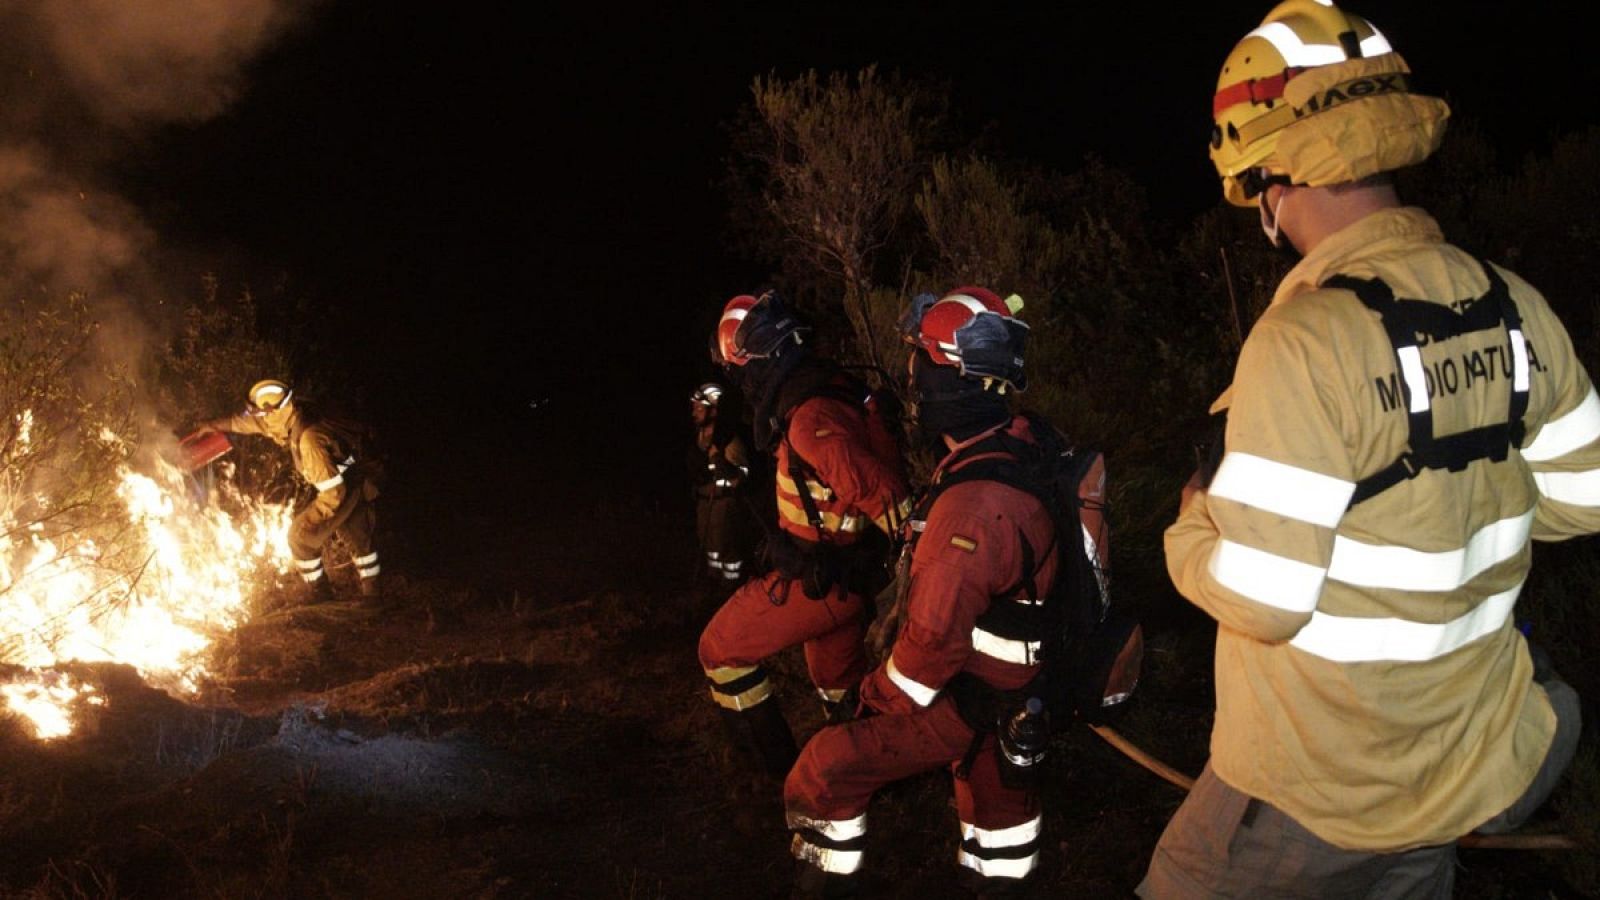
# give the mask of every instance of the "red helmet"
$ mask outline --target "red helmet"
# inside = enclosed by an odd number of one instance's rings
[[[795,345],[803,342],[803,333],[809,330],[775,293],[768,291],[759,297],[740,295],[731,299],[724,308],[717,330],[717,350],[724,365],[743,366],[751,360],[777,356],[792,339]]]
[[[999,381],[1019,391],[1025,390],[1024,347],[1029,327],[1013,314],[1021,309],[1021,298],[1015,295],[1005,300],[986,288],[965,285],[937,299],[931,294],[918,295],[901,323],[901,331],[907,342],[923,349],[934,364],[958,367],[962,377]]]

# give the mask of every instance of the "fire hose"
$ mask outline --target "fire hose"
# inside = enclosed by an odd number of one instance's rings
[[[1468,834],[1457,839],[1457,844],[1463,848],[1481,849],[1547,850],[1577,849],[1578,843],[1570,837],[1562,834],[1492,835]],[[1195,780],[1148,753],[1111,727],[1091,725],[1090,729],[1114,748],[1135,762],[1186,792],[1193,788]]]

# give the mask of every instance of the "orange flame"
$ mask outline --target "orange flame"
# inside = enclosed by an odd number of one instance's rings
[[[184,472],[159,460],[152,475],[121,467],[115,494],[125,510],[140,564],[134,572],[113,571],[94,542],[86,539],[47,540],[37,527],[20,531],[0,513],[0,661],[30,668],[31,676],[0,686],[5,708],[27,720],[39,738],[57,737],[71,732],[71,710],[75,703],[99,701],[88,688],[47,669],[65,661],[128,663],[149,681],[182,692],[195,690],[206,673],[204,655],[216,637],[240,625],[255,583],[267,570],[281,576],[288,571],[291,558],[286,540],[291,511],[288,505],[253,503],[232,493],[245,513],[236,519],[193,496]]]

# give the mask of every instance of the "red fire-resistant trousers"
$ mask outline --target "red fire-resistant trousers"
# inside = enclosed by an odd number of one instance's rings
[[[897,780],[947,765],[954,773],[971,746],[973,734],[947,696],[941,696],[929,707],[905,714],[882,714],[819,730],[805,746],[784,784],[785,807],[792,828],[812,823],[844,823],[863,815],[875,790]],[[1035,868],[1040,807],[1036,792],[1008,788],[1000,782],[993,734],[989,734],[974,758],[967,778],[953,778],[963,842],[958,862],[977,876],[1021,878]]]
[[[807,597],[798,582],[770,572],[739,587],[712,618],[701,635],[698,652],[701,666],[708,671],[724,667],[752,666],[783,649],[803,643],[808,672],[817,689],[837,691],[857,686],[869,669],[863,642],[866,625],[863,600],[837,586],[820,601]]]

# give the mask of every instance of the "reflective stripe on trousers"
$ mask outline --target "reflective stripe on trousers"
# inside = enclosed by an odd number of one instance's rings
[[[308,583],[315,582],[324,576],[323,559],[319,556],[313,559],[302,560],[296,559],[295,564],[303,580]]]

